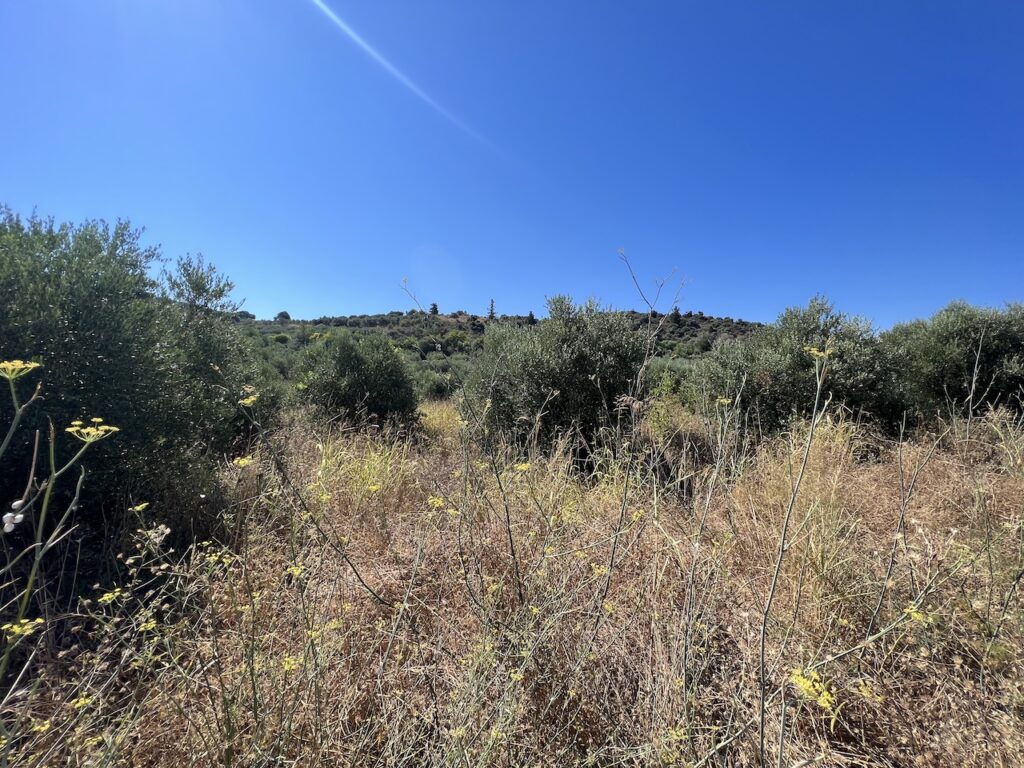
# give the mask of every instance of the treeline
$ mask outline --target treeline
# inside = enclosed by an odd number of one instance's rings
[[[419,398],[442,398],[450,396],[471,374],[473,362],[484,350],[487,330],[490,326],[526,328],[539,324],[533,311],[525,315],[496,314],[492,303],[489,315],[474,315],[461,310],[446,314],[439,312],[436,303],[428,310],[416,309],[369,315],[325,316],[308,321],[293,319],[288,311],[282,311],[272,320],[259,320],[250,312],[238,311],[233,315],[245,334],[255,344],[263,361],[287,381],[295,379],[303,350],[312,342],[340,328],[356,334],[377,334],[387,336],[400,351],[410,368],[414,388]],[[760,324],[674,308],[669,313],[627,311],[620,313],[633,331],[646,331],[653,322],[655,350],[660,357],[687,359],[706,354],[717,342],[744,337],[759,328]]]
[[[425,397],[458,395],[467,427],[490,443],[546,445],[568,434],[591,446],[627,419],[637,420],[655,400],[671,400],[695,414],[709,414],[726,401],[759,436],[776,432],[813,406],[816,355],[828,357],[826,393],[832,402],[887,431],[924,426],[943,416],[1000,406],[1020,410],[1024,384],[1024,311],[1019,304],[1000,310],[953,304],[929,319],[903,324],[883,333],[817,299],[765,326],[678,312],[652,316],[605,310],[593,302],[580,306],[561,296],[550,301],[545,320],[418,311],[380,315],[385,324],[297,322],[286,316],[264,323],[245,316],[230,301],[231,284],[200,258],[186,258],[163,270],[159,251],[141,246],[138,232],[125,223],[60,224],[3,210],[0,216],[0,358],[41,362],[42,399],[30,425],[46,433],[51,422],[57,434],[74,421],[99,417],[122,430],[92,450],[81,522],[104,528],[140,501],[165,500],[162,514],[179,516],[186,527],[202,528],[216,503],[216,468],[249,444],[256,424],[271,425],[281,411],[294,406],[322,418],[415,428],[417,405]],[[12,489],[25,482],[33,452],[32,431],[24,429],[0,468],[0,488]],[[714,336],[703,355],[680,354],[679,349],[706,332]],[[13,407],[0,404],[0,420],[9,424]],[[58,439],[58,451],[74,450]]]
[[[808,355],[827,354],[828,372],[825,392],[832,402],[892,434],[905,427],[926,426],[940,419],[1001,407],[1020,411],[1024,394],[1024,307],[1017,303],[1002,309],[982,308],[955,301],[930,318],[901,324],[878,334],[866,320],[837,311],[826,299],[816,298],[805,308],[789,308],[773,323],[740,340],[720,343],[707,355],[681,368],[663,367],[660,383],[695,408],[706,408],[708,403],[720,397],[739,402],[762,434],[784,428],[793,416],[807,416],[814,400],[815,376]]]

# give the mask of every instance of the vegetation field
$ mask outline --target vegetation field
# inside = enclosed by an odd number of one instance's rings
[[[0,766],[311,766],[356,765],[547,766],[1012,766],[1024,763],[1024,310],[952,305],[934,317],[880,332],[818,298],[765,327],[730,322],[707,349],[679,349],[683,312],[625,313],[554,297],[542,318],[457,318],[424,311],[395,315],[381,334],[337,322],[254,321],[230,302],[230,283],[199,258],[164,269],[128,225],[59,224],[6,213],[0,221],[0,371],[6,398],[0,414],[0,495],[4,525],[0,588]],[[449,361],[443,387],[423,387],[416,366],[426,360]]]

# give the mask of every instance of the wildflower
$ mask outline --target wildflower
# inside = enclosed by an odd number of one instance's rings
[[[432,495],[428,497],[428,504],[434,509],[438,510],[444,507],[445,503],[443,499],[439,497]]]
[[[9,639],[14,639],[26,636],[31,635],[39,625],[43,623],[43,618],[37,618],[33,620],[23,619],[16,622],[10,622],[3,625],[0,629]]]
[[[591,569],[594,575],[598,577],[602,576],[607,575],[609,569],[606,565],[601,565],[591,562]]]
[[[91,419],[93,426],[83,425],[82,421],[74,421],[65,431],[86,444],[90,444],[96,442],[112,435],[121,430],[114,426],[103,424],[101,419],[97,418]]]
[[[298,578],[302,575],[304,571],[304,567],[301,562],[292,565],[287,568],[286,572],[294,578]]]
[[[814,358],[817,360],[822,360],[826,359],[832,355],[834,351],[833,345],[834,341],[830,338],[826,340],[823,350],[816,346],[805,346],[804,350]]]
[[[609,600],[605,600],[602,604],[602,608],[607,615],[610,616],[614,613],[615,607],[613,603]]]
[[[541,609],[535,605],[530,605],[529,607],[530,611],[533,616],[537,616],[541,613]]]
[[[233,465],[238,468],[244,468],[249,466],[254,463],[254,458],[251,456],[246,456],[242,457],[236,457],[232,462]]]
[[[28,361],[15,360],[0,362],[0,378],[4,378],[10,381],[13,381],[26,375],[37,368],[42,367],[40,363]]]
[[[525,462],[521,463],[517,463],[513,468],[518,472],[526,472],[530,470],[531,466],[530,462]]]
[[[719,406],[726,407],[730,406],[733,402],[731,398],[722,397],[717,398],[717,403]]]
[[[106,605],[111,603],[125,595],[124,591],[119,587],[105,593],[98,598],[98,601],[102,604]]]
[[[150,506],[150,502],[143,502],[129,509],[130,512],[139,513],[144,511]]]
[[[790,680],[804,698],[814,701],[823,709],[831,712],[835,705],[835,697],[816,671],[812,670],[792,669],[790,676]]]
[[[666,739],[671,742],[677,742],[686,740],[687,736],[684,727],[667,728],[666,735]]]
[[[298,667],[300,662],[300,657],[292,655],[286,655],[282,660],[282,668],[287,672],[295,671]]]
[[[903,612],[911,621],[922,624],[926,624],[933,623],[933,618],[922,612],[918,606],[912,604],[905,608]]]
[[[250,407],[254,405],[259,398],[259,394],[252,385],[246,385],[243,389],[244,396],[238,400],[238,404],[244,407]]]
[[[49,719],[33,724],[31,730],[36,733],[45,733],[50,729],[52,725],[51,721]]]
[[[88,706],[91,701],[90,697],[84,696],[80,696],[71,702],[71,706],[76,710],[80,710]]]
[[[367,487],[367,490],[371,493],[376,493],[380,491],[382,487],[380,484],[372,484]]]
[[[517,670],[513,670],[510,674],[510,679],[516,682],[520,682],[524,679],[524,675],[521,671]]]
[[[151,631],[155,629],[157,625],[155,618],[150,618],[145,621],[139,626],[140,631]]]

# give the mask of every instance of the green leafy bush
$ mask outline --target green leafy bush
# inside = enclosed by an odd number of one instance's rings
[[[185,259],[161,280],[150,275],[161,259],[158,250],[140,245],[140,233],[124,221],[112,226],[94,220],[76,226],[32,217],[24,221],[7,209],[0,209],[0,359],[32,359],[44,365],[46,389],[31,426],[45,429],[48,419],[60,431],[74,420],[100,417],[121,429],[118,440],[103,441],[89,457],[90,477],[78,522],[88,523],[102,519],[116,521],[130,498],[167,498],[182,512],[208,486],[213,464],[208,457],[223,454],[244,432],[236,404],[241,387],[260,382],[246,348],[228,314],[230,284],[199,259]],[[27,438],[12,448],[11,472],[23,474],[32,446]],[[0,486],[8,487],[9,477],[0,477]],[[9,417],[0,404],[0,419]]]
[[[646,341],[625,315],[600,310],[594,301],[576,307],[569,298],[557,297],[548,302],[549,319],[536,325],[491,324],[486,331],[483,351],[470,382],[468,403],[483,419],[489,430],[518,442],[528,439],[535,429],[538,442],[544,446],[565,430],[576,429],[587,439],[594,438],[602,427],[613,423],[618,399],[624,395],[640,396],[642,369],[646,354]]]
[[[331,414],[355,418],[363,414],[379,419],[392,419],[405,422],[415,418],[417,402],[412,380],[405,362],[390,340],[379,334],[355,335],[342,331],[337,331],[307,348],[302,363],[301,390],[307,402]]]
[[[705,408],[719,397],[731,399],[739,397],[760,430],[767,433],[784,427],[793,415],[807,415],[813,406],[815,389],[815,369],[807,347],[831,350],[825,395],[859,413],[867,415],[886,425],[892,425],[899,416],[902,404],[896,394],[890,365],[869,323],[836,311],[825,299],[815,298],[804,308],[788,308],[774,324],[760,328],[742,339],[720,341],[707,356],[698,359],[683,370],[685,395],[694,407]]]
[[[885,355],[893,362],[894,375],[900,395],[917,414],[926,417],[967,409],[978,409],[998,404],[1019,410],[1024,392],[1024,306],[1016,304],[1001,310],[977,307],[956,301],[929,319],[898,325],[880,336]]]

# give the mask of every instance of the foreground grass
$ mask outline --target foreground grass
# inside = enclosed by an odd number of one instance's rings
[[[998,414],[934,437],[889,444],[844,421],[824,416],[809,442],[806,423],[743,459],[720,423],[701,437],[710,461],[675,461],[671,483],[657,457],[667,444],[656,436],[576,469],[567,449],[548,457],[502,458],[485,454],[466,438],[454,410],[435,404],[425,418],[429,439],[412,440],[287,426],[223,473],[232,495],[223,543],[202,543],[181,554],[167,548],[163,529],[142,530],[124,560],[127,581],[101,585],[63,620],[64,630],[42,631],[7,710],[6,764],[167,766],[380,765],[1024,765],[1024,621],[1018,591],[1024,554],[1024,430]]]

